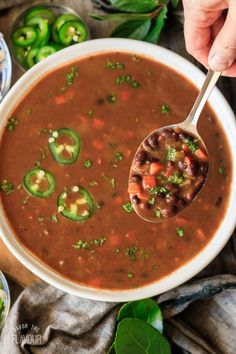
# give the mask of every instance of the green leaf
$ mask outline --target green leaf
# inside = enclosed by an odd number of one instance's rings
[[[174,8],[176,8],[178,5],[180,0],[171,0],[171,3]]]
[[[111,5],[115,8],[122,11],[133,12],[141,12],[139,13],[145,12],[149,12],[153,10],[158,6],[159,6],[159,0],[110,0]]]
[[[146,36],[151,26],[151,20],[141,21],[131,20],[125,22],[121,24],[111,33],[111,37],[130,38],[139,40],[143,40]]]
[[[129,20],[142,20],[149,19],[151,18],[151,14],[141,14],[117,13],[114,14],[106,15],[90,14],[89,13],[90,17],[96,20],[105,21],[117,22],[121,22]]]
[[[139,319],[133,318],[126,318],[121,321],[118,325],[116,336],[115,343],[116,354],[171,354],[170,346],[168,342],[162,334],[151,326],[143,321]]]
[[[115,342],[114,341],[110,348],[108,353],[106,354],[116,354],[115,346]]]
[[[163,319],[161,311],[159,307],[154,300],[150,299],[145,299],[143,300],[136,301],[125,303],[121,308],[118,314],[117,321],[120,321],[125,318],[137,318],[146,322],[162,333],[163,331]]]
[[[158,16],[155,20],[154,25],[151,30],[147,35],[145,39],[144,40],[148,42],[156,44],[159,41],[160,35],[165,24],[165,19],[166,21],[168,9],[167,6],[164,6],[162,10],[160,12]]]

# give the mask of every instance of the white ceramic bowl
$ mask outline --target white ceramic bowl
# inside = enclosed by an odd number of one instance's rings
[[[232,234],[235,227],[236,221],[235,207],[236,203],[236,154],[232,153],[236,150],[236,125],[234,115],[230,107],[218,89],[214,89],[209,101],[218,116],[224,131],[227,136],[232,154],[233,171],[233,176],[231,192],[227,212],[220,226],[211,240],[203,250],[188,262],[167,276],[149,285],[136,289],[119,291],[117,290],[102,290],[81,286],[65,278],[42,263],[28,251],[18,243],[5,216],[2,208],[0,208],[0,234],[5,244],[20,262],[45,281],[69,293],[92,299],[108,301],[126,301],[139,299],[153,296],[162,293],[183,283],[195,275],[214,259],[224,246]],[[94,40],[79,44],[65,49],[49,57],[45,60],[35,66],[23,75],[12,88],[1,103],[0,108],[0,130],[2,130],[9,115],[21,99],[32,87],[38,80],[51,71],[60,66],[85,56],[92,54],[108,51],[127,51],[147,56],[174,69],[200,88],[203,82],[205,77],[203,73],[193,65],[181,57],[164,48],[150,44],[133,40],[112,38],[114,39],[104,39]]]

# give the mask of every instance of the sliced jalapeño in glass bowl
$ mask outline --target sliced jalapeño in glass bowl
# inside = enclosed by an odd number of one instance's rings
[[[11,50],[15,59],[22,69],[26,70],[28,69],[48,56],[68,46],[82,42],[90,39],[90,35],[88,27],[76,12],[70,8],[59,4],[43,4],[31,7],[19,15],[16,19],[12,27],[11,34]]]

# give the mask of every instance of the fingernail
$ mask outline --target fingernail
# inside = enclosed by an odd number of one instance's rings
[[[223,57],[217,54],[213,54],[209,59],[208,63],[211,68],[216,71],[223,71],[227,69],[230,65],[229,61]]]

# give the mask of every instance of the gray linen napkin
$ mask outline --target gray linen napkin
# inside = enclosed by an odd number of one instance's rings
[[[24,290],[14,305],[0,337],[0,343],[1,353],[8,354],[66,354],[103,354],[107,352],[114,336],[116,314],[119,308],[120,304],[92,301],[67,294],[45,283],[37,283]],[[165,322],[165,334],[171,341],[183,349],[182,353],[203,354],[236,354],[236,276],[228,275],[221,275],[194,281],[166,293],[156,298],[163,311]]]

